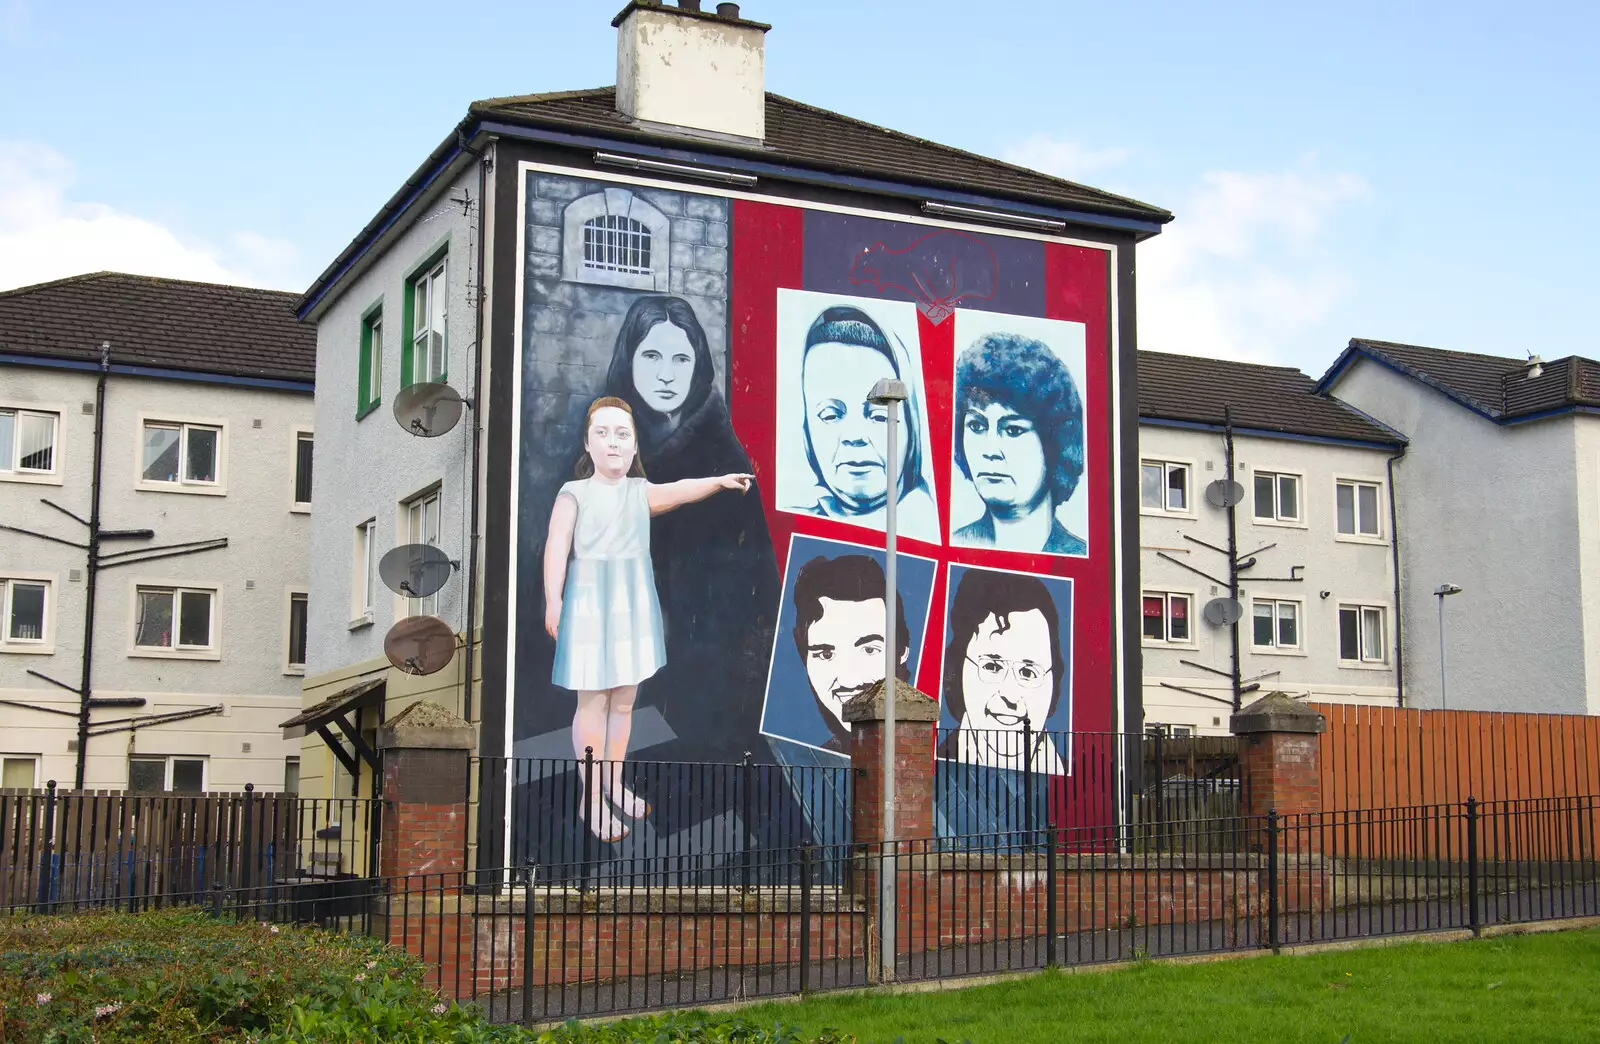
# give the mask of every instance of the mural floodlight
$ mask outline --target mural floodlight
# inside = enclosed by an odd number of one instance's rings
[[[398,621],[389,629],[384,642],[385,654],[394,667],[408,674],[421,676],[435,673],[450,664],[456,648],[456,637],[449,625],[439,618],[430,616],[413,616]]]
[[[1219,597],[1211,600],[1205,605],[1202,611],[1204,619],[1209,623],[1216,626],[1230,626],[1242,619],[1243,607],[1239,600],[1229,597]]]
[[[1215,507],[1224,508],[1235,506],[1242,502],[1245,494],[1245,490],[1242,484],[1237,481],[1229,479],[1217,479],[1207,485],[1205,494],[1207,501]]]
[[[401,389],[395,400],[394,415],[400,426],[415,436],[430,438],[448,433],[460,420],[465,403],[454,388],[447,384],[436,382],[421,382]]]
[[[379,575],[386,587],[395,593],[410,598],[423,598],[438,592],[451,576],[457,564],[443,551],[433,544],[412,543],[396,546],[383,555],[379,563]]]

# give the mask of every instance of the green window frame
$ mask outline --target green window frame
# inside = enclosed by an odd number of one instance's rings
[[[384,328],[381,304],[369,311],[362,317],[358,366],[358,392],[357,419],[365,417],[381,404],[384,339]]]
[[[402,305],[401,388],[431,380],[441,382],[447,380],[448,338],[448,249],[434,254],[407,277]],[[438,368],[435,374],[428,369],[431,359],[437,359]],[[417,307],[420,298],[425,307]]]

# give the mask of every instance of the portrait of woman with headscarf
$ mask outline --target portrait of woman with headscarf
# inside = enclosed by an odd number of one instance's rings
[[[657,707],[677,737],[669,753],[676,760],[735,760],[755,748],[781,583],[759,495],[691,504],[653,521],[650,543],[666,631],[667,667],[643,685],[640,702]],[[606,393],[625,400],[633,409],[641,455],[654,483],[752,470],[749,457],[734,433],[727,405],[718,386],[707,335],[689,303],[675,296],[651,295],[635,299],[622,322],[606,383]],[[668,750],[651,753],[666,760]]]

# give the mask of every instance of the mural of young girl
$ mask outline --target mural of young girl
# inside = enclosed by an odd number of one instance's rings
[[[621,764],[626,755],[638,685],[666,665],[664,629],[650,555],[650,519],[727,490],[748,491],[753,476],[739,473],[661,483],[648,482],[638,454],[634,418],[627,402],[604,396],[590,404],[585,425],[584,454],[574,468],[575,479],[561,486],[551,513],[544,560],[547,631],[556,642],[552,683],[578,693],[572,731],[575,756],[581,760],[589,747],[608,767],[594,786],[582,780],[591,802],[583,811],[591,831],[604,841],[618,841],[630,831],[617,815],[637,820],[650,812],[646,803],[623,786]]]

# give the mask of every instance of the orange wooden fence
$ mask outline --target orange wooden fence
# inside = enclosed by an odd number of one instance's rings
[[[1410,710],[1366,706],[1318,704],[1329,725],[1321,740],[1322,807],[1324,811],[1387,808],[1464,802],[1470,796],[1482,801],[1600,796],[1600,717],[1505,712]]]

